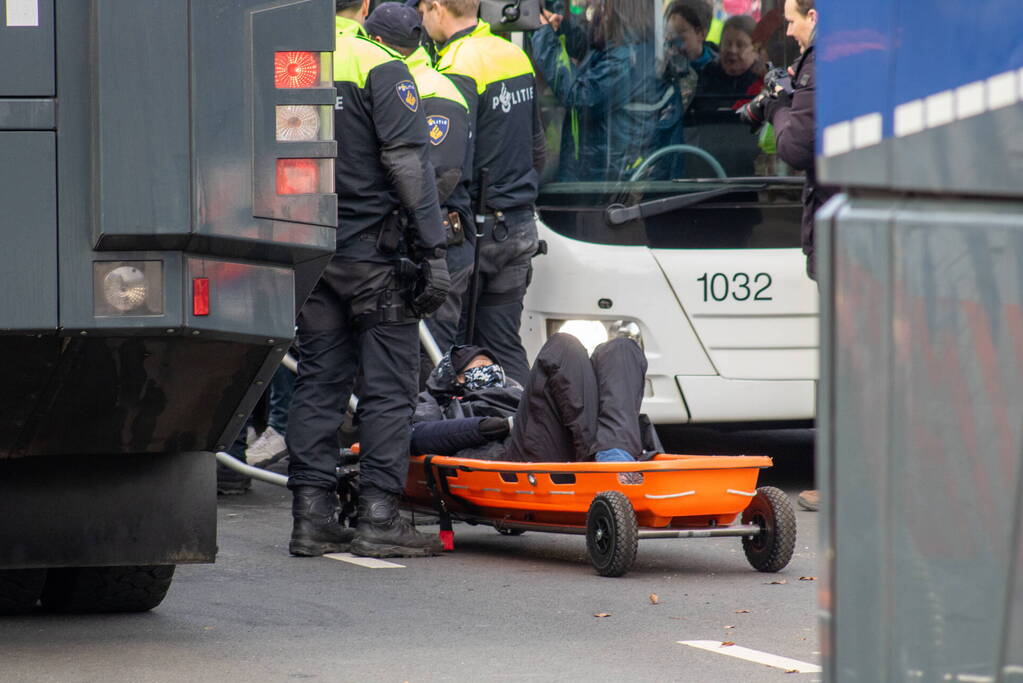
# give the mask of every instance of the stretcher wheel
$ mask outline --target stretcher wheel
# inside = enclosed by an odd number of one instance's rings
[[[509,528],[497,528],[498,533],[502,535],[513,536],[519,536],[525,533],[525,529]]]
[[[793,509],[788,497],[784,492],[774,487],[766,486],[757,488],[756,495],[742,514],[741,520],[743,524],[755,524],[760,526],[762,531],[759,535],[742,539],[742,545],[746,556],[752,567],[761,572],[776,572],[787,566],[793,554],[796,537],[796,522]]]
[[[610,577],[622,576],[630,569],[635,559],[638,541],[637,521],[633,507],[625,495],[617,491],[604,491],[596,495],[590,505],[587,517],[587,529],[586,538],[589,557],[598,574]]]

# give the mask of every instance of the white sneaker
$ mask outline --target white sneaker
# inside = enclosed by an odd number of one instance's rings
[[[264,467],[280,459],[287,451],[284,437],[272,427],[268,426],[255,442],[246,449],[246,456],[248,463],[256,467]]]
[[[246,427],[246,436],[245,438],[247,446],[251,446],[258,438],[259,434],[253,426],[250,425]]]

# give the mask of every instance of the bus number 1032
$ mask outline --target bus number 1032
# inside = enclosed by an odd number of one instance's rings
[[[703,301],[725,301],[730,297],[737,301],[772,301],[773,297],[766,293],[772,285],[772,275],[763,272],[752,275],[747,273],[739,272],[730,276],[724,273],[705,273],[696,280],[702,284]]]

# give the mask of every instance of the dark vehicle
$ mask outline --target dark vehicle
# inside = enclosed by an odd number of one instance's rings
[[[0,223],[4,248],[0,255],[0,602],[0,613],[30,610],[37,604],[54,611],[141,611],[162,601],[177,563],[213,562],[216,551],[215,461],[211,452],[229,445],[289,346],[297,310],[334,250],[337,200],[333,192],[332,74],[333,4],[328,0],[217,0],[141,3],[130,0],[7,0],[0,24]]]

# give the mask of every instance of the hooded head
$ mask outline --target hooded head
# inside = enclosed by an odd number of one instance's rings
[[[437,367],[432,371],[427,383],[428,390],[436,396],[464,395],[469,392],[495,387],[505,387],[507,382],[503,368],[498,364],[495,354],[485,347],[469,346],[454,346],[441,360]]]

